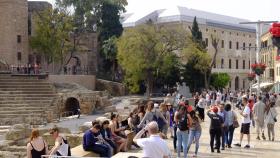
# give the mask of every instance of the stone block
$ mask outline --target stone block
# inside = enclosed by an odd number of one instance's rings
[[[78,145],[80,146],[77,146],[71,149],[71,152],[72,156],[85,157],[99,157],[100,155],[93,152],[85,151],[84,150],[82,145]]]

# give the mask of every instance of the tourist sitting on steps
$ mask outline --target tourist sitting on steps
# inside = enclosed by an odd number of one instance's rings
[[[124,151],[124,152],[127,151],[127,139],[125,138],[124,129],[125,131],[126,127],[120,127],[119,122],[119,115],[112,113],[111,116],[111,121],[109,126],[111,130],[113,141],[114,139],[114,142],[118,144],[117,152]]]
[[[105,143],[105,141],[100,134],[101,127],[99,123],[100,122],[94,121],[92,123],[92,127],[84,133],[83,140],[83,149],[86,151],[91,151],[98,154],[102,157],[111,157],[111,151],[109,145]]]
[[[171,153],[168,147],[166,142],[158,135],[159,130],[158,129],[158,124],[154,121],[153,121],[149,123],[137,133],[133,140],[136,143],[141,147],[143,148],[143,157],[154,158],[171,158]],[[141,138],[145,132],[148,132],[149,137],[147,138]]]
[[[39,132],[38,129],[33,129],[31,133],[30,141],[27,145],[27,158],[41,158],[42,155],[46,155],[48,152],[48,146],[47,144],[42,137],[39,136]]]
[[[55,144],[53,148],[50,151],[49,155],[64,156],[71,156],[70,146],[69,145],[66,138],[63,137],[59,135],[59,130],[57,126],[54,126],[51,130],[50,128],[50,133],[55,140]]]
[[[101,133],[104,140],[110,145],[112,149],[116,152],[117,148],[115,143],[114,142],[112,138],[112,134],[110,129],[109,126],[109,122],[110,121],[107,120],[103,121],[103,122],[101,126],[101,130],[100,133]]]

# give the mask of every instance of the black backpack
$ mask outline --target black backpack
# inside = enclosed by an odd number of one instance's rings
[[[186,113],[182,115],[181,114],[180,119],[178,123],[178,127],[181,131],[185,131],[189,129],[188,126],[188,120],[187,113]]]

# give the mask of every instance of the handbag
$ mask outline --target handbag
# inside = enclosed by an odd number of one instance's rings
[[[277,122],[277,118],[275,117],[273,117],[271,110],[270,113],[273,118],[274,122]]]
[[[237,120],[234,120],[233,122],[233,126],[234,128],[238,128],[240,126]]]
[[[234,128],[238,128],[240,126],[238,121],[237,118],[236,114],[232,111],[234,117],[233,122],[233,126]]]

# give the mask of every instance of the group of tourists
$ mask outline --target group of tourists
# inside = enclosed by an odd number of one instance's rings
[[[39,130],[38,129],[34,129],[32,130],[29,143],[27,145],[27,158],[41,158],[45,155],[46,158],[49,157],[46,155],[57,156],[71,156],[71,153],[70,146],[68,143],[67,139],[63,136],[60,135],[59,130],[57,126],[52,127],[49,132],[55,141],[55,143],[53,147],[49,151],[48,144],[39,134]]]
[[[140,103],[137,108],[133,109],[128,118],[124,121],[120,119],[118,114],[112,112],[110,120],[105,120],[101,122],[97,121],[92,121],[92,127],[84,133],[82,145],[85,151],[91,151],[96,153],[103,157],[110,157],[119,152],[126,152],[128,149],[128,140],[125,131],[128,130],[135,132],[134,142],[133,146],[137,148],[143,148],[143,157],[162,157],[166,158],[171,157],[171,153],[163,139],[173,138],[173,146],[178,158],[181,157],[181,152],[183,152],[183,157],[186,158],[193,143],[195,143],[194,148],[194,157],[197,157],[200,144],[200,138],[203,131],[202,125],[205,120],[205,113],[210,120],[209,135],[210,133],[210,151],[219,153],[227,148],[232,148],[232,145],[235,129],[241,126],[239,143],[233,144],[237,147],[241,147],[244,135],[247,135],[247,142],[244,148],[250,148],[250,125],[255,126],[257,133],[257,139],[266,139],[265,134],[265,129],[267,129],[268,140],[275,141],[275,134],[274,125],[277,120],[277,113],[275,107],[277,96],[272,94],[263,94],[257,97],[256,95],[250,95],[244,92],[235,93],[237,97],[231,92],[225,93],[213,91],[203,91],[201,94],[195,93],[192,98],[187,99],[177,93],[167,95],[162,103],[150,101]],[[53,128],[50,133],[55,138],[55,145],[49,152],[47,143],[39,136],[38,130],[33,130],[30,142],[27,147],[28,158],[37,158],[36,155],[71,155],[69,146],[66,139],[59,135],[58,128]]]

